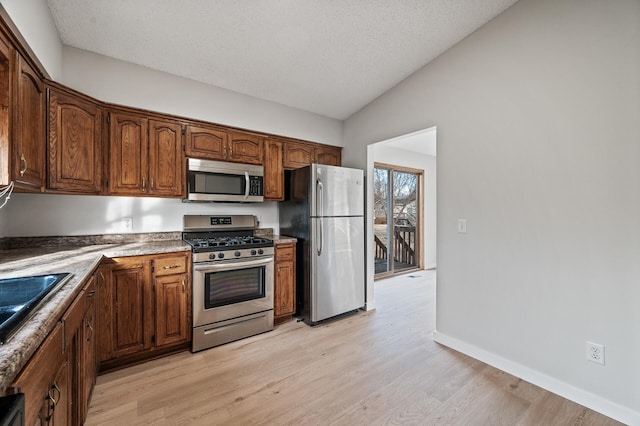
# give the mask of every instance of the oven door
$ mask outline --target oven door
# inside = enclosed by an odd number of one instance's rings
[[[233,260],[218,262],[195,263],[193,267],[193,317],[194,327],[206,325],[273,309],[274,305],[273,296],[274,268],[274,260],[272,255],[267,257]]]

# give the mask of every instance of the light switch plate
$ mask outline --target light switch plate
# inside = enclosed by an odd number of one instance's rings
[[[465,219],[458,219],[458,223],[457,230],[458,233],[467,233],[467,220]]]

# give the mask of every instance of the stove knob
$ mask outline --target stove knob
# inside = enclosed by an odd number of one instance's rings
[[[237,251],[233,254],[237,257],[240,257],[241,256],[241,252],[239,251]]]
[[[259,249],[258,252],[258,254],[262,255],[263,253],[264,255],[264,250],[263,249]]]
[[[225,253],[219,253],[218,256],[219,259],[223,259],[225,255],[223,254]]]
[[[209,259],[215,259],[216,255],[214,254],[210,254],[209,257]]]
[[[256,250],[251,250],[251,255],[256,255],[257,251],[256,253]]]

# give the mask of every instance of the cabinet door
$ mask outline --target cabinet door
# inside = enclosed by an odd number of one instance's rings
[[[315,158],[314,146],[292,141],[286,141],[284,148],[283,162],[284,168],[293,169],[300,168],[312,164]]]
[[[198,158],[216,160],[225,160],[227,155],[228,135],[226,131],[211,127],[203,127],[191,125],[186,125],[185,148],[187,157],[191,157]]]
[[[183,192],[183,176],[187,173],[183,166],[181,125],[175,122],[150,120],[149,123],[149,194],[157,196],[169,196],[180,197]]]
[[[10,127],[11,115],[14,109],[11,97],[11,82],[14,71],[13,61],[15,60],[15,56],[13,52],[13,48],[0,32],[0,104],[6,107],[0,108],[0,135],[9,135]],[[11,137],[0,137],[0,186],[8,185],[13,179],[12,175],[13,171],[12,163],[18,160],[18,156],[12,155],[13,147]]]
[[[265,141],[264,172],[264,198],[271,200],[284,200],[284,181],[283,156],[283,145],[282,141],[270,140]]]
[[[96,328],[96,278],[95,275],[85,287],[85,293],[86,309],[83,321],[81,334],[81,371],[78,395],[79,412],[80,424],[84,423],[88,412],[90,395],[96,380],[97,372],[96,336],[95,332]]]
[[[27,189],[39,191],[44,188],[46,179],[45,174],[45,152],[46,148],[45,135],[45,94],[43,84],[35,72],[19,54],[17,60],[17,78],[14,103],[14,127],[13,138],[15,146],[13,164],[13,175],[17,186]]]
[[[105,282],[101,292],[100,310],[105,310],[100,314],[99,347],[99,360],[104,361],[139,352],[149,349],[152,345],[153,331],[153,309],[149,267],[148,262],[132,259],[115,259],[116,264],[109,267]]]
[[[229,139],[229,146],[227,160],[237,162],[248,164],[263,164],[263,137],[256,135],[245,133],[235,132],[230,134]]]
[[[12,385],[13,388],[18,388],[20,392],[25,393],[25,425],[33,425],[38,419],[43,420],[49,413],[48,398],[51,385],[64,362],[63,343],[63,325],[59,321],[57,324],[21,372]]]
[[[188,304],[188,276],[184,274],[156,277],[155,282],[156,312],[156,347],[184,342],[189,341],[189,328],[190,326]]]
[[[110,113],[109,139],[110,143],[110,172],[109,187],[111,195],[138,195],[147,193],[148,177],[148,126],[147,119],[137,115],[122,113]]]
[[[274,304],[274,316],[278,317],[285,316],[290,316],[294,314],[295,310],[295,268],[293,262],[280,262],[275,265],[276,281]]]
[[[295,249],[296,245],[291,243],[282,243],[275,246],[275,272],[274,295],[274,318],[287,320],[286,319],[291,317],[295,312],[296,303],[295,280]]]
[[[71,420],[73,417],[72,411],[73,407],[72,400],[73,396],[71,382],[72,372],[70,359],[68,357],[63,363],[49,391],[49,401],[45,402],[49,411],[44,420],[48,420],[48,424],[54,426],[66,426],[73,423]]]
[[[341,148],[337,147],[327,146],[321,147],[315,147],[315,162],[321,164],[337,166],[341,166]]]
[[[101,193],[102,187],[101,171],[102,167],[102,111],[96,104],[83,100],[78,97],[51,89],[49,95],[49,132],[48,143],[49,153],[48,157],[49,177],[48,188],[66,191],[93,194]]]

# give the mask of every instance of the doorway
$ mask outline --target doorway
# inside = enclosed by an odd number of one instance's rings
[[[422,268],[421,259],[422,246],[421,231],[423,224],[421,189],[423,178],[423,171],[416,169],[374,162],[373,179],[374,225],[373,242],[375,265],[374,278],[381,278]]]

